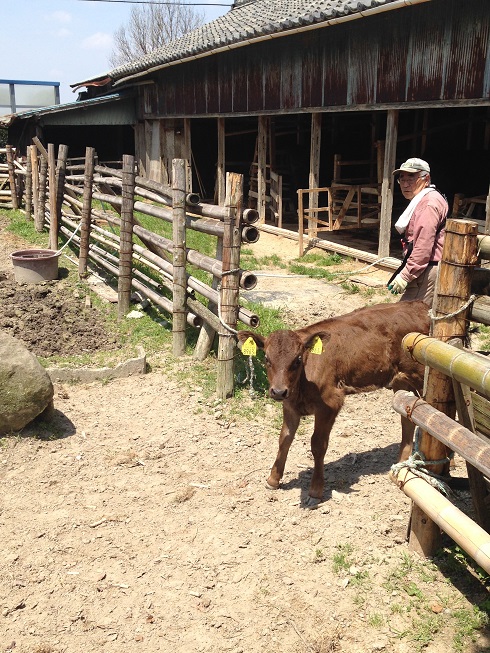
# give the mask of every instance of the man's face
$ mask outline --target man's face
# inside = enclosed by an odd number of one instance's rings
[[[402,193],[406,200],[411,200],[422,190],[427,186],[430,181],[430,177],[428,176],[422,177],[420,172],[402,172],[399,174],[398,181]]]

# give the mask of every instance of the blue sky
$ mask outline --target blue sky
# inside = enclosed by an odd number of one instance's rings
[[[2,0],[2,56],[0,60],[0,79],[60,82],[61,103],[76,101],[77,94],[71,90],[70,85],[111,70],[109,59],[112,49],[113,35],[117,28],[128,22],[132,4],[128,3],[74,0]],[[217,6],[199,7],[195,9],[204,11],[206,23],[227,12],[229,7]],[[232,0],[214,0],[230,4]]]

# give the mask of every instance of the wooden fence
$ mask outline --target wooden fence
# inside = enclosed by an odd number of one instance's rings
[[[197,195],[186,191],[188,162],[181,159],[174,160],[171,188],[137,175],[133,156],[125,155],[120,168],[96,163],[95,149],[87,147],[84,161],[69,162],[67,146],[60,145],[57,158],[51,143],[46,150],[35,137],[24,161],[16,161],[15,178],[10,178],[14,208],[24,208],[27,219],[33,219],[38,232],[49,227],[49,248],[57,252],[60,235],[79,251],[79,276],[86,276],[89,259],[118,280],[118,316],[124,317],[129,310],[132,288],[172,316],[173,352],[177,357],[184,354],[186,342],[186,324],[201,329],[193,356],[201,361],[208,355],[217,333],[218,340],[217,395],[223,399],[233,394],[235,338],[238,320],[251,327],[258,327],[259,317],[239,304],[239,288],[250,289],[256,285],[256,275],[240,268],[241,243],[257,242],[260,233],[254,224],[258,219],[258,211],[243,208],[243,177],[229,172],[226,178],[226,198],[224,206],[201,203]],[[216,258],[186,247],[186,232],[190,229],[216,237]],[[172,240],[150,231],[140,224],[135,212],[155,217],[172,224]],[[207,285],[187,272],[188,263],[211,274],[213,283]],[[96,208],[96,201],[111,207],[109,211]],[[194,292],[203,296],[208,305],[194,297]],[[151,270],[151,275],[142,271],[140,263]],[[144,245],[135,242],[136,236]]]
[[[441,531],[445,532],[469,554],[483,568],[490,573],[490,492],[489,488],[490,468],[490,431],[489,427],[490,405],[490,361],[486,356],[462,348],[468,336],[469,319],[475,320],[475,311],[471,311],[475,296],[471,294],[473,272],[481,256],[489,258],[490,252],[485,240],[479,239],[477,223],[466,220],[448,220],[443,255],[440,266],[436,296],[432,312],[432,335],[407,334],[402,345],[416,360],[428,367],[423,400],[405,391],[396,392],[393,403],[395,410],[415,423],[420,437],[416,439],[413,453],[407,464],[394,465],[391,477],[413,501],[410,523],[410,548],[430,557],[439,548]],[[449,467],[448,451],[455,451],[465,459],[475,513],[475,522],[465,515],[431,485],[439,482],[437,476],[447,475]]]

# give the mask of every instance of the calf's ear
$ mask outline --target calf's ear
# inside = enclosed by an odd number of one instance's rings
[[[236,336],[238,340],[238,345],[241,351],[242,346],[248,338],[252,338],[256,344],[259,349],[263,349],[265,340],[261,335],[255,333],[250,331],[243,330],[237,332]]]
[[[316,350],[317,346],[318,339],[320,339],[323,346],[324,347],[331,337],[330,333],[326,331],[319,331],[309,336],[307,340],[304,343],[304,347],[309,350],[315,347]],[[319,351],[314,353],[320,353]]]

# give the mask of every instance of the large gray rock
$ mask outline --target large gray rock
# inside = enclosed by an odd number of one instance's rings
[[[20,430],[52,404],[54,391],[53,385],[47,372],[40,364],[35,356],[18,340],[0,330],[0,435]]]

